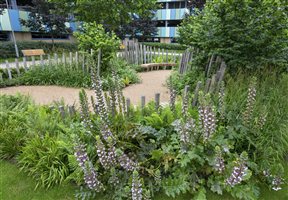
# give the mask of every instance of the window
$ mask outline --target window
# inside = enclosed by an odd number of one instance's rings
[[[181,24],[181,20],[169,20],[168,23],[168,27],[176,27],[180,25]]]
[[[9,41],[10,37],[8,32],[0,32],[0,41]]]
[[[169,10],[170,9],[174,9],[185,8],[185,1],[180,1],[182,2],[169,2],[168,5]]]
[[[156,27],[165,27],[165,21],[157,21],[156,23]]]
[[[33,32],[35,33],[31,33],[32,37],[32,39],[40,39],[38,40],[45,39],[43,40],[48,39],[52,39],[51,35],[50,35],[46,33],[37,33]],[[67,34],[60,34],[56,36],[54,36],[54,39],[69,39],[69,35]]]

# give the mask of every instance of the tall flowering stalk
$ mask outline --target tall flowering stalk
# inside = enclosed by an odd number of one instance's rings
[[[173,125],[175,131],[179,134],[180,138],[180,140],[183,144],[187,145],[193,142],[191,136],[193,135],[191,135],[194,131],[196,127],[195,121],[191,118],[189,119],[187,119],[186,122],[183,122],[180,120],[179,119],[174,121],[172,124],[172,127]]]
[[[87,129],[93,128],[91,119],[90,118],[89,109],[88,98],[86,93],[84,89],[82,89],[79,93],[80,105],[81,111],[80,109],[81,119],[83,124],[85,128],[89,128]]]
[[[111,80],[109,91],[110,97],[111,113],[113,117],[116,113],[117,103],[117,96],[116,91],[114,86],[114,82],[112,81]]]
[[[248,90],[248,94],[247,99],[246,106],[245,110],[243,114],[243,121],[245,125],[249,125],[251,121],[252,116],[254,108],[254,106],[256,98],[256,79],[257,78],[253,77],[249,86]]]
[[[199,109],[198,107],[199,116],[202,127],[204,141],[205,141],[211,138],[211,136],[215,133],[216,129],[216,118],[215,111],[210,102],[210,96],[209,94],[204,96],[203,92],[199,92]]]
[[[172,112],[176,111],[175,110],[176,95],[177,95],[176,91],[171,85],[170,90],[170,100],[169,105]]]
[[[125,98],[123,102],[123,93],[121,88],[121,84],[120,83],[119,78],[115,71],[113,69],[112,74],[112,75],[114,83],[116,94],[118,106],[119,112],[120,113],[124,114],[125,110]]]
[[[247,153],[242,153],[240,157],[235,163],[235,165],[231,174],[229,178],[227,179],[226,180],[226,184],[231,185],[229,186],[233,187],[238,184],[241,183],[244,178],[248,173],[248,167],[246,166],[246,162],[248,158],[247,155]]]
[[[135,162],[128,157],[125,153],[120,150],[117,150],[116,152],[118,163],[119,161],[120,166],[126,170],[127,171],[132,171],[136,169],[138,165],[139,164]]]
[[[91,103],[94,111],[97,115],[99,112],[99,107],[97,103],[96,103],[94,98],[93,97],[92,95],[91,98]]]
[[[116,154],[115,152],[116,150],[113,144],[107,149],[102,141],[99,136],[96,136],[97,144],[97,154],[99,158],[99,160],[102,166],[106,169],[108,169],[112,167],[117,164],[116,159]],[[110,139],[109,137],[108,141]]]
[[[142,192],[143,194],[142,185],[139,177],[139,173],[135,170],[133,171],[132,180],[132,185],[131,190],[132,196],[132,200],[142,200]]]
[[[98,110],[99,113],[98,113],[102,121],[103,121],[107,124],[109,124],[107,109],[106,107],[105,100],[103,93],[101,81],[99,76],[96,75],[95,72],[92,72],[92,76],[93,86],[92,84],[95,94],[96,102]]]
[[[225,168],[224,157],[223,159],[222,153],[220,147],[217,146],[215,149],[216,153],[216,156],[214,161],[215,165],[214,163],[214,168],[217,172],[222,173],[224,172]]]
[[[188,90],[189,92],[189,86],[187,86],[189,85],[185,86],[184,95],[183,93],[182,108],[182,115],[184,119],[186,119],[188,115],[188,111],[189,97]]]
[[[278,176],[275,176],[272,181],[272,189],[276,191],[283,189],[281,188],[281,184],[283,184],[284,179]]]
[[[93,166],[90,160],[86,151],[85,145],[83,144],[78,140],[76,143],[76,145],[74,147],[74,154],[78,163],[79,167],[80,166],[84,173],[84,180],[89,189],[97,191],[99,191],[103,188],[103,184],[98,180],[96,171],[95,171]]]

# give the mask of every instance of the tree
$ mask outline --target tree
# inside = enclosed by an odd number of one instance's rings
[[[79,48],[84,51],[88,52],[92,49],[94,53],[93,57],[96,61],[97,57],[97,53],[100,48],[101,50],[101,66],[102,70],[100,71],[104,71],[107,70],[108,64],[111,59],[116,53],[120,46],[120,41],[118,37],[112,32],[105,32],[103,25],[99,24],[94,23],[96,22],[93,22],[89,23],[84,23],[83,26],[82,30],[79,31],[81,32],[75,32],[74,35],[76,36],[79,43]]]
[[[33,0],[32,2],[34,6],[31,9],[28,20],[25,20],[21,19],[21,24],[26,26],[27,27],[32,31],[43,33],[50,35],[53,45],[54,45],[54,41],[55,37],[64,34],[68,34],[72,32],[71,28],[68,27],[64,24],[69,21],[68,16],[61,10],[61,6],[58,4],[50,2],[46,0]]]
[[[105,28],[115,31],[121,26],[125,25],[132,21],[133,17],[132,18],[133,14],[140,16],[146,11],[155,9],[156,4],[157,0],[132,0],[134,1],[128,0],[99,0],[95,1],[91,0],[62,0],[61,3],[62,7],[65,7],[67,12],[75,14],[77,20],[85,22],[95,22],[99,24],[103,24]],[[58,0],[50,0],[54,2],[58,2]]]
[[[261,67],[277,65],[287,65],[288,41],[287,33],[288,21],[288,4],[287,0],[229,0],[225,1],[221,0],[209,0],[205,5],[204,9],[185,19],[182,25],[179,29],[180,35],[180,42],[188,46],[195,46],[202,50],[207,54],[214,54],[222,56],[230,67],[234,66]]]
[[[135,15],[132,16],[132,21],[129,23],[120,27],[119,30],[116,31],[116,33],[120,38],[124,38],[127,34],[128,35],[132,38],[136,38],[140,40],[140,41],[144,39],[145,38],[150,37],[156,35],[157,32],[156,21],[154,20],[153,19],[155,15],[155,11],[147,11],[147,14],[141,16]]]

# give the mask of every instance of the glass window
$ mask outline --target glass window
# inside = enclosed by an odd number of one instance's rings
[[[0,41],[9,41],[10,37],[9,38],[9,33],[7,32],[0,32]]]
[[[156,23],[156,27],[165,27],[165,21],[157,21]]]
[[[38,40],[45,39],[52,39],[51,35],[50,35],[46,33],[37,33],[33,32],[32,34],[31,32],[32,39],[40,39]],[[54,36],[54,39],[69,39],[69,35],[67,34],[61,34]]]
[[[168,27],[176,27],[180,25],[181,24],[181,20],[169,20],[168,23]]]

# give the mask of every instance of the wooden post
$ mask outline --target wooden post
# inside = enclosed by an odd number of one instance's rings
[[[72,116],[74,116],[76,112],[75,109],[74,105],[70,106],[68,106],[69,115]]]
[[[64,106],[59,106],[59,111],[61,115],[61,116],[64,120],[65,116],[65,113]]]
[[[9,63],[7,59],[6,61],[6,66],[8,73],[8,77],[11,81],[12,78],[12,75],[10,69]]]
[[[158,110],[160,105],[160,93],[156,93],[155,96],[155,109]]]
[[[162,62],[164,62],[164,49],[162,49]]]
[[[85,72],[85,56],[83,52],[82,57],[82,68],[84,74]]]
[[[141,108],[144,109],[145,105],[145,96],[141,96]]]
[[[69,64],[72,65],[73,60],[73,56],[72,52],[69,52]]]
[[[34,68],[35,64],[35,56],[32,56],[32,65]]]
[[[54,53],[54,64],[57,65],[58,65],[58,57],[57,53]]]
[[[75,62],[78,67],[78,63],[79,57],[78,50],[75,54]]]
[[[197,104],[198,100],[199,89],[200,90],[202,84],[201,81],[198,81],[196,86],[193,99],[192,105],[194,108]]]
[[[146,45],[143,45],[144,49],[143,55],[144,57],[144,64],[148,63],[147,62],[146,59]]]
[[[0,73],[0,82],[3,82],[3,75],[4,74]]]
[[[65,67],[66,64],[66,55],[63,51],[62,56],[62,62]]]
[[[211,81],[211,80],[209,77],[206,81],[205,88],[205,93],[208,93]]]
[[[166,61],[168,64],[168,49],[166,49]]]
[[[26,57],[23,57],[23,63],[25,71],[28,71],[27,62],[27,61]]]
[[[131,103],[130,98],[127,98],[126,101],[126,111],[129,115],[130,107]]]
[[[210,85],[209,88],[209,93],[213,93],[215,88],[216,76],[215,74],[214,74],[211,79]]]
[[[15,61],[17,74],[19,77],[20,75],[19,62],[17,57],[16,59],[15,57]]]
[[[211,68],[213,60],[214,60],[214,53],[211,57],[209,64],[207,67],[206,72],[206,77],[208,77],[210,73]]]
[[[42,68],[44,68],[44,64],[43,55],[40,55],[40,61]]]
[[[49,53],[48,55],[48,62],[49,68],[51,65],[51,57]]]

